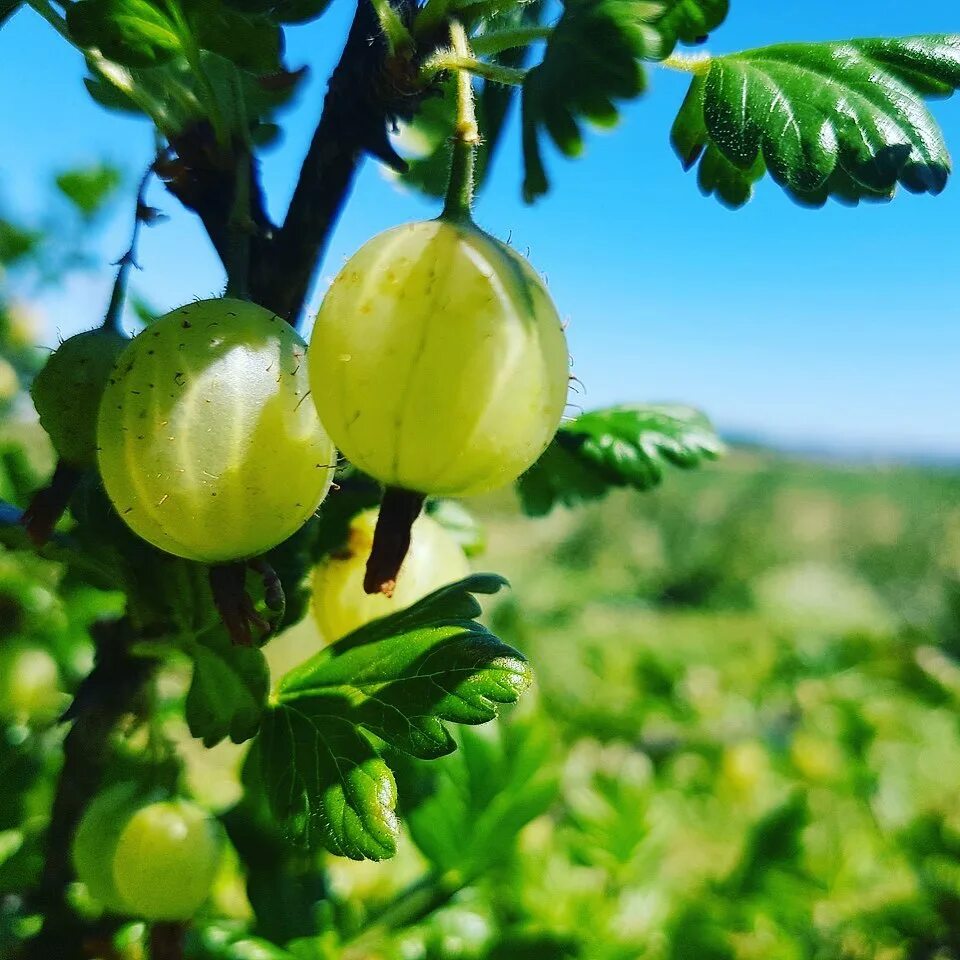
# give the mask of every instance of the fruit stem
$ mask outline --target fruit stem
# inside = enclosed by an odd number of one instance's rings
[[[23,514],[20,521],[35,547],[42,547],[49,541],[57,524],[65,512],[82,476],[81,471],[62,460],[58,460],[52,477],[48,485],[35,493]]]
[[[464,69],[456,69],[457,103],[450,176],[442,218],[451,221],[470,222],[474,188],[474,173],[476,148],[480,140],[480,135],[476,115],[471,73]],[[458,20],[452,20],[450,24],[451,47],[458,58],[473,60],[465,28]]]
[[[120,318],[126,294],[127,283],[131,267],[139,267],[136,261],[136,251],[141,223],[155,216],[156,212],[145,204],[145,193],[151,177],[155,170],[156,161],[152,161],[140,181],[136,195],[135,214],[130,243],[126,251],[117,263],[119,265],[109,304],[101,326],[105,329],[121,333]]]
[[[183,960],[186,925],[180,922],[156,922],[151,926],[150,935],[150,960]]]
[[[384,492],[376,525],[370,555],[367,562],[364,580],[364,589],[367,594],[382,593],[388,597],[393,595],[400,569],[410,546],[411,528],[421,511],[425,499],[423,494],[396,487],[387,487]]]

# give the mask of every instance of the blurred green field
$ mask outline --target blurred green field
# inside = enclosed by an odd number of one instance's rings
[[[335,946],[313,939],[292,957],[403,960],[552,960],[561,958],[715,960],[960,959],[960,472],[819,464],[743,449],[698,473],[671,473],[661,489],[645,495],[625,493],[536,522],[520,519],[510,493],[469,504],[485,526],[488,547],[473,565],[506,574],[513,589],[487,610],[490,627],[531,659],[538,681],[530,695],[500,723],[457,733],[462,749],[445,760],[400,767],[400,812],[409,831],[397,861],[359,865],[328,857],[327,917],[338,933]],[[75,631],[107,602],[58,582],[56,572],[23,554],[0,553],[0,609],[7,638],[28,624],[60,645],[61,670],[77,679],[89,664]],[[9,907],[37,865],[23,836],[41,832],[54,769],[45,733],[47,774],[0,814],[0,901]],[[192,747],[176,722],[190,762],[189,789],[229,818],[241,749]],[[209,926],[192,941],[189,957],[216,958],[216,930],[244,927],[251,913],[234,865],[225,869]],[[285,657],[305,656],[318,641],[309,621],[267,647],[276,671]],[[4,497],[14,500],[28,473],[8,432]],[[177,716],[185,687],[174,670],[160,688]],[[6,766],[24,761],[9,731],[3,759]],[[18,604],[30,614],[18,627],[11,613]]]
[[[545,524],[523,524],[504,500],[483,505],[489,533],[488,565],[511,578],[514,592],[492,615],[495,629],[531,657],[539,682],[534,723],[548,725],[559,749],[560,802],[549,817],[530,825],[511,875],[521,926],[537,938],[576,944],[570,955],[601,957],[731,958],[810,957],[960,957],[960,665],[960,475],[944,471],[823,465],[744,451],[700,473],[670,476],[663,489],[644,496],[619,495],[583,510],[554,513]],[[512,955],[565,955],[524,949]]]

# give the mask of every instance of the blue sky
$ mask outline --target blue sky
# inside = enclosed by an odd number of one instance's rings
[[[548,155],[553,191],[531,208],[520,201],[519,141],[515,120],[491,181],[478,203],[477,218],[492,234],[507,237],[544,273],[569,330],[575,372],[586,386],[586,408],[622,401],[682,401],[700,406],[727,430],[748,431],[788,444],[817,444],[862,452],[960,455],[960,185],[952,183],[938,199],[901,194],[889,205],[809,211],[793,205],[771,182],[764,182],[749,207],[733,213],[698,195],[694,174],[683,173],[668,144],[668,130],[685,91],[687,78],[655,69],[647,96],[625,108],[617,130],[590,136],[585,156],[575,162]],[[110,158],[129,171],[131,182],[148,161],[152,142],[147,123],[97,109],[82,87],[83,61],[30,10],[21,10],[0,34],[0,143],[0,195],[11,210],[39,210],[53,171],[78,163]],[[803,3],[733,0],[733,14],[708,47],[717,53],[785,40],[957,31],[955,0],[807,0]],[[321,22],[288,31],[288,63],[310,65],[313,79],[287,118],[286,140],[264,159],[265,184],[274,216],[282,217],[351,13],[351,0],[336,0]],[[172,218],[143,236],[136,287],[157,308],[220,291],[223,274],[196,222],[156,185],[149,198]],[[332,244],[313,298],[314,305],[343,260],[372,234],[400,221],[436,215],[436,207],[398,189],[368,160]],[[124,204],[102,234],[103,270],[44,300],[48,341],[94,324],[105,306],[113,270],[106,263],[123,251],[130,215]],[[953,150],[960,151],[960,98],[933,104]]]

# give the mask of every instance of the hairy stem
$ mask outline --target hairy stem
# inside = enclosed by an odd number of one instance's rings
[[[532,43],[548,39],[553,32],[553,28],[549,26],[534,25],[494,31],[475,37],[472,42],[473,51],[477,55],[492,55],[511,49],[526,46]]]
[[[494,82],[515,86],[522,85],[526,75],[526,71],[479,60],[475,57],[448,51],[440,51],[429,58],[424,64],[423,69],[427,75],[441,71],[457,71],[473,74]]]
[[[474,173],[476,149],[480,136],[476,118],[474,95],[471,76],[465,69],[458,69],[457,74],[457,105],[450,175],[443,214],[444,219],[455,221],[470,221],[474,190]],[[451,21],[450,28],[452,46],[459,59],[470,59],[471,55],[465,28],[457,21]]]

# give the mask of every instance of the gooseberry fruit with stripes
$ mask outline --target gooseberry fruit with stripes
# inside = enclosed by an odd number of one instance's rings
[[[233,299],[214,299],[189,304],[164,315],[135,338],[120,356],[103,393],[98,422],[98,460],[106,491],[123,520],[143,539],[172,554],[207,563],[223,563],[258,556],[296,532],[313,513],[329,489],[335,465],[336,452],[310,401],[304,342],[283,319],[250,302]]]

